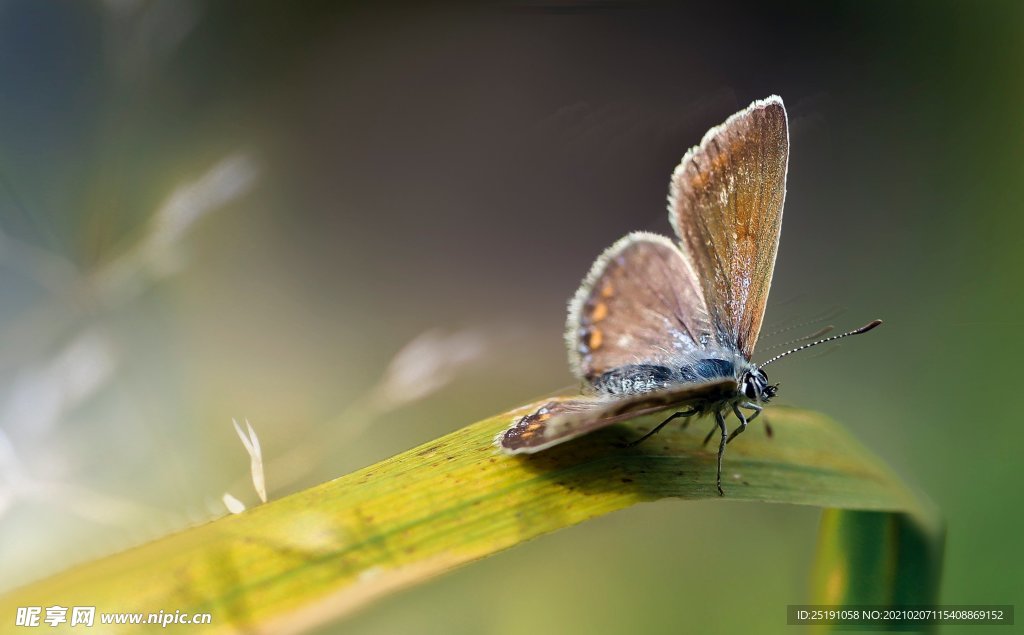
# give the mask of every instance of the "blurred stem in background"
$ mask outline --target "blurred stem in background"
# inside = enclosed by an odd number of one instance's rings
[[[80,273],[69,261],[49,251],[0,234],[0,251],[5,265],[37,281],[50,294],[5,325],[1,335],[4,350],[17,353],[5,356],[4,363],[15,374],[0,408],[0,517],[22,503],[30,503],[112,527],[158,517],[161,506],[123,500],[81,485],[70,471],[75,459],[60,452],[68,447],[59,439],[67,434],[66,417],[113,381],[121,353],[114,329],[107,322],[145,289],[187,266],[181,243],[198,220],[243,196],[254,185],[258,169],[250,157],[238,153],[222,159],[200,177],[177,187],[151,218],[148,229],[137,243],[95,271]],[[62,340],[71,342],[52,353],[51,349]]]
[[[286,453],[272,461],[269,469],[275,476],[275,486],[284,488],[307,476],[321,465],[328,453],[349,447],[380,417],[416,402],[441,389],[454,379],[459,371],[482,356],[486,348],[486,339],[481,331],[467,330],[446,334],[438,330],[430,330],[419,335],[404,346],[391,360],[384,374],[366,394],[319,428],[323,432],[315,438],[299,438]]]

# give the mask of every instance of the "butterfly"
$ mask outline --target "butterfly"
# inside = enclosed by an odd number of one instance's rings
[[[547,402],[536,411],[513,420],[511,426],[496,437],[495,444],[506,454],[534,453],[607,426],[645,414],[673,409],[677,411],[630,446],[645,440],[676,418],[712,415],[717,423],[704,442],[720,430],[716,483],[719,495],[724,495],[721,484],[722,461],[727,443],[745,430],[777,392],[778,384],[770,384],[763,367],[782,357],[808,347],[868,331],[881,323],[878,319],[860,328],[800,346],[758,365],[752,362],[769,294],[781,228],[789,154],[788,117],[781,97],[771,96],[750,105],[707,132],[700,144],[687,152],[671,177],[668,212],[678,243],[658,234],[633,232],[613,244],[596,261],[569,305],[565,338],[572,370],[584,389],[578,398]],[[740,423],[730,435],[725,420],[731,412]]]

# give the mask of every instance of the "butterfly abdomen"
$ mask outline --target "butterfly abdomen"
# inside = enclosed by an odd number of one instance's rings
[[[667,366],[652,364],[635,364],[615,368],[597,376],[591,380],[591,386],[598,393],[609,395],[631,395],[663,389],[674,383],[675,375],[673,369]]]
[[[666,365],[650,364],[636,364],[619,367],[608,371],[591,380],[591,387],[598,393],[608,395],[634,395],[664,389],[681,384],[702,383],[735,376],[735,364],[731,361],[720,359],[702,359],[695,362],[685,364],[675,368]]]

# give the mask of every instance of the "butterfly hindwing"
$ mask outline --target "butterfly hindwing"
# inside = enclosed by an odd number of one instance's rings
[[[696,406],[699,411],[704,404],[714,403],[736,392],[737,385],[734,380],[723,380],[698,384],[686,384],[667,389],[622,398],[584,397],[546,402],[532,413],[515,419],[512,426],[498,435],[496,443],[502,452],[509,454],[534,453],[604,427],[639,416],[677,407]]]
[[[670,220],[680,241],[685,258],[695,271],[710,311],[710,318],[720,345],[737,349],[749,360],[757,340],[770,287],[781,226],[789,151],[787,115],[781,99],[774,96],[753,103],[707,133],[700,144],[688,151],[672,176],[669,211]]]

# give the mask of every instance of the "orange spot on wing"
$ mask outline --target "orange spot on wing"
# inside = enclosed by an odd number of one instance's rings
[[[603,336],[600,330],[595,328],[590,330],[588,337],[587,343],[588,347],[592,350],[598,349],[601,345],[603,341]]]
[[[608,305],[602,302],[598,302],[594,307],[590,315],[590,319],[595,322],[603,320],[607,316],[608,312]]]
[[[601,296],[605,298],[611,298],[614,294],[614,288],[612,284],[606,281],[602,286],[600,293]]]

